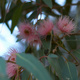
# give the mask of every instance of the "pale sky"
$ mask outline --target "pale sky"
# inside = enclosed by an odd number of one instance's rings
[[[17,40],[16,36],[18,32],[17,26],[15,29],[13,33],[14,34],[11,34],[9,29],[8,29],[4,23],[2,24],[0,24],[0,56],[1,56],[7,53],[9,49],[13,47],[14,48],[18,49],[17,50],[21,48],[22,48],[22,44],[18,42],[15,41]],[[8,23],[11,24],[11,21]],[[23,45],[23,47],[24,47],[24,46]]]

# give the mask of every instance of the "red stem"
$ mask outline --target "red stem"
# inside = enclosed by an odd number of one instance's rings
[[[49,56],[43,56],[39,58],[40,62],[42,58],[47,58]]]

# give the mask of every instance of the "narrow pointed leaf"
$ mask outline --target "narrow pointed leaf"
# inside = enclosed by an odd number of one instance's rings
[[[52,58],[58,58],[58,56],[54,54],[49,54],[48,56]]]
[[[58,58],[56,58],[48,56],[48,61],[50,64],[54,69],[58,75],[61,80],[62,77],[61,70],[60,66],[58,62]]]
[[[12,22],[11,33],[12,33],[15,27],[16,26],[21,15],[22,5],[20,5],[14,12],[12,18]]]
[[[4,59],[0,58],[0,80],[9,80],[6,74],[6,61]]]
[[[6,73],[6,61],[4,59],[0,58],[0,74],[5,75]]]
[[[22,73],[22,80],[27,80],[30,74],[27,70],[24,70]]]
[[[52,7],[52,0],[43,0],[45,4],[47,4],[51,9]]]
[[[37,60],[33,55],[27,54],[21,53],[23,54],[17,54],[17,64],[23,67],[31,73],[39,80],[52,80],[52,79],[47,71],[44,67],[40,62],[39,60],[38,62],[38,58]]]

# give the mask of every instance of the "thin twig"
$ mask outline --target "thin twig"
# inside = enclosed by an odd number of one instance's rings
[[[47,58],[49,56],[43,56],[39,58],[40,62],[42,58]]]
[[[63,54],[62,56],[67,62],[68,60]]]
[[[69,36],[72,35],[80,35],[80,32],[79,30],[77,33],[70,33]],[[64,35],[59,39],[62,39],[67,36],[69,35]],[[79,32],[79,33],[78,33],[78,32]]]
[[[76,58],[75,58],[73,54],[69,53],[71,52],[69,51],[65,48],[63,46],[59,46],[61,47],[68,52],[68,54],[72,56],[76,62],[76,63],[80,64],[79,63]]]
[[[56,42],[55,42],[58,46],[62,47],[64,50],[68,52],[68,54],[72,56],[76,62],[76,63],[80,64],[79,63],[75,57],[75,56],[71,54],[71,52],[67,50],[67,49],[60,45]]]

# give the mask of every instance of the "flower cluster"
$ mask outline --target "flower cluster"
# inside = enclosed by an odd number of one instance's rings
[[[37,33],[35,29],[33,29],[31,25],[28,23],[21,23],[19,27],[20,37],[21,38],[26,39],[26,41],[29,45],[37,47],[38,43],[41,47],[41,41],[39,37],[36,33]]]
[[[37,30],[33,29],[33,27],[28,23],[21,23],[19,26],[20,38],[25,39],[26,39],[26,41],[29,45],[34,46],[40,45],[41,47],[41,42],[40,38],[43,37],[47,36],[52,30],[55,36],[56,34],[59,35],[61,33],[70,34],[74,29],[74,25],[72,21],[72,20],[69,19],[69,17],[64,16],[66,17],[60,17],[58,21],[57,20],[55,27],[53,23],[53,22],[47,19],[48,20],[43,20],[43,22],[39,23],[41,24],[37,26]]]
[[[44,19],[43,23],[40,23],[40,24],[37,29],[38,30],[33,29],[31,25],[28,23],[21,23],[19,26],[20,38],[26,39],[26,42],[30,45],[36,47],[37,45],[41,46],[41,43],[40,36],[47,36],[48,34],[49,33],[50,33],[53,28],[54,25],[53,24],[50,20],[46,20],[46,22]]]
[[[6,69],[7,74],[9,78],[14,77],[12,76],[17,76],[17,71],[19,66],[16,64],[16,53],[18,53],[17,50],[14,49],[10,49],[9,53],[8,51],[8,57],[7,55],[8,58],[6,66],[7,66]]]

